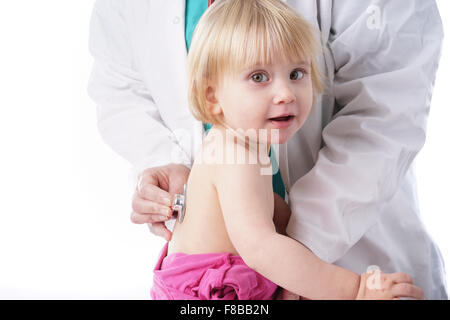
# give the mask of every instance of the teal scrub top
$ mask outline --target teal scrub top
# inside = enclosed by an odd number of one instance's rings
[[[208,7],[208,0],[199,1],[201,0],[186,0],[185,13],[185,33],[186,47],[188,52],[189,50],[194,30],[199,20]],[[272,179],[274,192],[276,193],[285,200],[285,187],[281,175],[279,168],[276,173]],[[269,153],[270,158],[273,166],[279,167],[275,156],[273,152],[271,146]],[[202,123],[206,134],[212,126],[211,124],[207,123]]]

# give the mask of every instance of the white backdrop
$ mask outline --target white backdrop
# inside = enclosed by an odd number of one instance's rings
[[[0,104],[1,108],[0,129],[1,164],[0,171],[0,299],[148,299],[153,267],[164,240],[151,235],[145,225],[134,225],[130,221],[132,186],[128,178],[129,164],[104,144],[97,131],[95,106],[85,92],[92,62],[87,46],[88,28],[93,1],[45,0],[0,1]],[[450,236],[448,230],[450,219],[450,206],[446,187],[450,178],[449,124],[450,112],[448,106],[450,91],[446,88],[450,71],[450,41],[446,38],[436,82],[429,121],[427,142],[416,162],[420,201],[423,219],[430,233],[439,245],[447,265],[450,265]],[[450,6],[447,0],[438,0],[446,34],[450,34]]]

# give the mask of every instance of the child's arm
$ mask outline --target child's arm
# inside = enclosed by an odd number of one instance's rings
[[[272,215],[273,206],[272,204],[273,194],[270,177],[261,175],[259,165],[242,164],[244,165],[219,165],[214,183],[216,187],[227,230],[233,244],[247,265],[275,283],[286,289],[299,295],[314,299],[354,299],[358,292],[360,276],[357,274],[334,265],[326,263],[318,258],[310,251],[297,241],[276,232]]]
[[[290,208],[285,201],[281,196],[274,192],[274,214],[273,219],[276,229],[277,233],[284,235],[286,235],[286,228],[290,218],[291,212]],[[282,290],[278,291],[276,299],[279,300],[299,300],[300,296],[287,290],[282,288]]]
[[[414,285],[411,277],[404,273],[399,273],[370,275],[365,273],[360,276],[352,272],[331,264],[322,261],[300,243],[288,237],[277,233],[273,221],[273,194],[271,182],[271,176],[262,176],[258,165],[219,165],[214,182],[217,190],[226,227],[231,241],[247,265],[278,285],[301,296],[311,299],[395,299],[401,297],[410,297],[416,299],[423,299],[423,293],[421,289]]]

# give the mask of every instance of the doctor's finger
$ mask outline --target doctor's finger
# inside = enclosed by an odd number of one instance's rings
[[[396,297],[407,297],[422,300],[424,299],[424,294],[422,290],[418,287],[412,284],[408,283],[397,283],[392,287],[391,291],[393,296]]]
[[[170,241],[172,235],[171,231],[167,229],[167,228],[163,222],[158,222],[156,223],[151,223],[147,224],[149,228],[150,232],[158,236],[160,236],[164,238],[168,241]]]
[[[137,186],[136,184],[136,190],[140,191],[144,186],[149,185],[160,186],[160,185],[165,183],[165,179],[164,176],[158,169],[154,168],[150,168],[145,170],[138,176]]]
[[[132,210],[130,217],[131,222],[137,224],[152,223],[166,221],[170,219],[167,216],[155,214],[140,214],[133,211]]]
[[[169,217],[171,216],[172,212],[169,206],[167,206],[161,205],[155,202],[147,200],[140,198],[138,194],[133,195],[132,204],[132,210],[137,213],[142,214],[160,214]]]
[[[140,187],[136,191],[141,198],[152,201],[156,202],[162,205],[168,206],[172,205],[172,197],[169,193],[155,185],[151,184],[147,184],[145,185]]]

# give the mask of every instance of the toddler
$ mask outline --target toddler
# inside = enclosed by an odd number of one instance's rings
[[[187,184],[186,210],[183,222],[176,222],[171,240],[164,247],[154,270],[154,281],[151,293],[152,299],[229,299],[252,300],[274,299],[278,287],[299,296],[310,299],[397,299],[401,297],[421,298],[421,290],[413,285],[411,277],[403,273],[366,273],[361,275],[320,260],[306,246],[284,235],[290,212],[285,200],[273,193],[269,151],[271,146],[286,143],[305,122],[317,95],[322,92],[322,80],[316,59],[321,50],[314,28],[286,4],[278,0],[223,0],[212,5],[201,18],[195,30],[188,56],[188,97],[191,111],[198,120],[213,125],[194,161]]]

